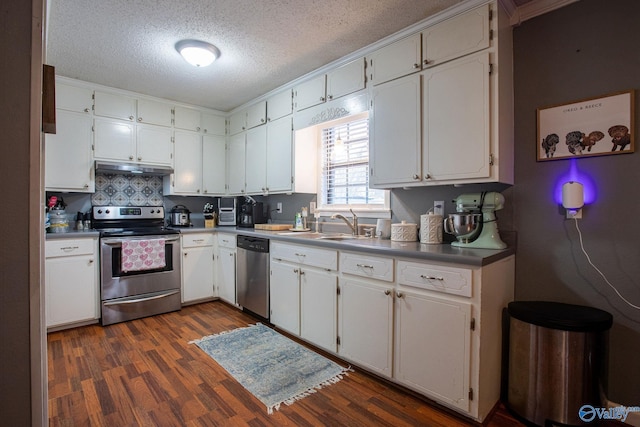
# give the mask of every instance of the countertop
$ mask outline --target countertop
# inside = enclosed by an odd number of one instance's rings
[[[338,241],[318,238],[320,234],[312,232],[268,231],[230,226],[219,226],[214,228],[194,227],[174,227],[182,234],[219,232],[261,237],[291,243],[309,245],[347,251],[351,250],[376,255],[410,258],[421,260],[480,266],[487,265],[516,253],[514,245],[510,245],[507,249],[501,250],[466,248],[455,247],[448,243],[438,244],[422,244],[418,242],[399,242],[386,239],[372,238],[353,239]],[[46,240],[69,238],[91,238],[100,236],[97,230],[79,231],[71,230],[66,233],[46,233]]]
[[[351,250],[378,255],[411,258],[428,261],[434,261],[479,266],[487,265],[514,254],[516,248],[512,245],[503,250],[464,248],[455,247],[448,243],[438,244],[423,244],[419,242],[397,242],[386,239],[372,238],[335,241],[324,239],[318,239],[318,233],[308,232],[274,231],[257,230],[250,228],[245,228],[230,226],[219,226],[214,228],[192,227],[179,229],[182,234],[195,233],[218,232],[237,234],[260,237],[291,243],[310,245],[347,251]]]

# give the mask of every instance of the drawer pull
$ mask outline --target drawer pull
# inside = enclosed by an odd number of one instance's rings
[[[295,254],[296,256],[305,257],[306,257],[306,254],[296,253]]]
[[[76,250],[80,248],[77,246],[70,246],[66,247],[62,247],[59,249],[65,251]]]
[[[204,239],[194,239],[193,242],[196,243],[200,243],[204,241]]]
[[[360,263],[356,264],[357,267],[363,268],[374,269],[374,266],[370,265],[362,264],[358,264]]]
[[[420,275],[420,276],[422,279],[433,280],[443,281],[444,279],[443,277],[439,277],[431,276]]]

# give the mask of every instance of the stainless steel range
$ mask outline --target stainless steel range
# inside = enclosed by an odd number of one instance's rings
[[[106,325],[181,309],[181,266],[179,236],[179,231],[165,228],[164,223],[165,212],[163,207],[103,206],[93,206],[92,211],[94,228],[100,231],[101,299],[101,324]]]

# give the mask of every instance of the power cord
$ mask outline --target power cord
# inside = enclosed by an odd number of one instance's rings
[[[604,280],[616,293],[624,302],[630,306],[635,309],[640,310],[640,306],[638,306],[630,302],[623,296],[621,294],[614,285],[610,283],[610,282],[602,272],[594,265],[584,247],[582,235],[581,231],[579,227],[577,218],[573,217],[579,237],[580,245],[581,249],[585,256],[588,262],[600,275]]]

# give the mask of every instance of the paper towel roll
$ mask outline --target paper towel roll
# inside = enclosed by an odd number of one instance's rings
[[[431,213],[427,214],[421,215],[420,242],[427,244],[438,244],[442,243],[443,233],[442,234],[443,220],[443,215],[438,215]]]

